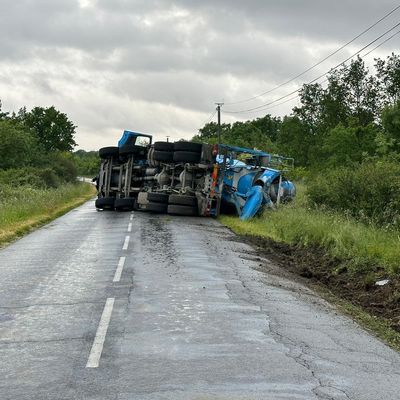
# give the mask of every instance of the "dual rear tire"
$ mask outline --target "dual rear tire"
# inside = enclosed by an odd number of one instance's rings
[[[114,206],[115,198],[111,197],[103,197],[101,198],[97,198],[95,202],[95,206],[97,209],[108,210],[113,210],[114,208]]]
[[[146,206],[146,210],[155,213],[166,213],[175,215],[190,216],[197,216],[198,214],[197,198],[195,196],[181,195],[173,194],[169,195],[165,193],[149,192],[147,198],[149,202]]]
[[[149,202],[146,207],[146,210],[155,213],[167,213],[168,203],[168,194],[164,193],[153,192],[149,192],[147,195],[147,199]]]
[[[197,216],[198,214],[197,198],[195,196],[181,195],[175,195],[173,194],[169,196],[168,214],[180,215],[187,216]]]
[[[197,143],[181,141],[182,142],[174,142],[174,152],[173,159],[175,162],[194,163],[199,163],[201,158],[202,146],[201,144]]]
[[[136,209],[136,199],[132,198],[117,198],[116,200],[115,198],[114,206],[116,210],[121,211],[131,211],[135,209]]]
[[[154,145],[153,150],[151,154],[151,158],[155,161],[167,163],[173,162],[180,163],[190,163],[195,164],[200,162],[202,149],[202,145],[198,143],[188,142],[182,141],[180,142],[171,143],[169,142],[155,142]]]

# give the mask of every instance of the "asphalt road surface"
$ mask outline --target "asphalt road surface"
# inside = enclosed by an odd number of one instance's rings
[[[235,236],[212,219],[161,216],[142,213],[95,212],[93,201],[89,202],[0,251],[0,399],[119,399],[229,400],[244,399],[386,399],[400,399],[400,356],[345,317],[300,284],[283,277],[278,268],[267,261],[269,273],[256,271],[260,263],[251,248],[235,240]]]

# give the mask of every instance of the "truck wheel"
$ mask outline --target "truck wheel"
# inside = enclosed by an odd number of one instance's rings
[[[114,208],[114,204],[115,198],[111,197],[102,197],[104,198],[100,198],[96,199],[95,206],[96,208],[106,210],[113,210]]]
[[[165,203],[149,202],[146,206],[146,210],[151,212],[158,213],[167,213],[168,206],[169,205]]]
[[[202,149],[202,144],[198,143],[189,142],[183,141],[179,141],[174,143],[174,151],[181,151],[190,152],[201,153]]]
[[[130,211],[134,209],[136,200],[133,198],[117,198],[116,200],[115,198],[114,206],[116,210],[128,210]]]
[[[197,216],[198,214],[198,208],[196,207],[181,205],[170,204],[169,206],[168,204],[168,214],[182,215],[187,216]]]
[[[173,194],[169,196],[169,201],[168,199],[169,204],[182,205],[194,207],[197,206],[197,199],[195,196],[181,195],[180,195]]]
[[[148,193],[147,198],[149,202],[162,203],[168,203],[169,199],[169,195],[165,193],[149,192]]]
[[[131,145],[127,144],[119,148],[119,154],[122,155],[136,155],[144,157],[146,153],[146,149],[142,146]]]
[[[198,163],[200,160],[201,153],[198,153],[186,151],[175,151],[173,154],[173,159],[175,162],[194,163]]]
[[[173,161],[173,159],[174,153],[169,151],[160,151],[154,150],[153,155],[153,159],[156,161],[169,162]]]
[[[117,147],[104,147],[100,149],[99,150],[99,154],[100,158],[103,158],[118,157],[119,153],[119,148]]]
[[[154,143],[154,150],[159,151],[164,151],[173,152],[174,150],[174,143],[161,141],[159,141]]]

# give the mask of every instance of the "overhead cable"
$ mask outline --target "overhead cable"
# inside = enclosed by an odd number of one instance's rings
[[[363,35],[369,31],[392,14],[400,8],[400,5],[398,5],[388,13],[382,17],[377,21],[346,43],[341,46],[336,50],[328,55],[318,62],[297,75],[282,83],[262,93],[249,98],[229,103],[225,103],[225,105],[231,105],[243,103],[256,99],[272,92],[292,82],[298,78],[304,75],[308,72],[312,70],[336,54],[359,38]]]
[[[338,68],[373,44],[375,43],[390,32],[399,26],[400,26],[400,21],[391,28],[372,41],[370,42],[355,53],[350,56],[343,61],[332,68],[328,71],[320,75],[307,83],[310,84],[315,82]],[[302,87],[301,87],[279,98],[267,103],[254,107],[247,109],[235,111],[231,110],[224,110],[225,113],[233,114],[250,112],[250,111],[263,109],[265,107],[275,103],[288,97],[298,92]]]

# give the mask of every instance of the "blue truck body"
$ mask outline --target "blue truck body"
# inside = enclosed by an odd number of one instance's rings
[[[149,206],[149,198],[154,202],[168,201],[169,196],[173,196],[174,203],[168,209],[173,209],[175,214],[179,210],[185,215],[217,216],[221,213],[234,212],[243,220],[252,218],[265,207],[275,208],[281,202],[292,200],[297,193],[294,184],[285,178],[284,173],[293,160],[258,150],[222,144],[217,145],[201,144],[181,141],[173,143],[163,142],[152,143],[152,135],[125,130],[116,148],[107,147],[99,150],[102,160],[99,183],[99,198],[96,206],[102,204],[117,209],[121,206],[136,207],[143,210],[162,210],[167,208],[157,204]],[[191,211],[187,208],[191,204]]]

